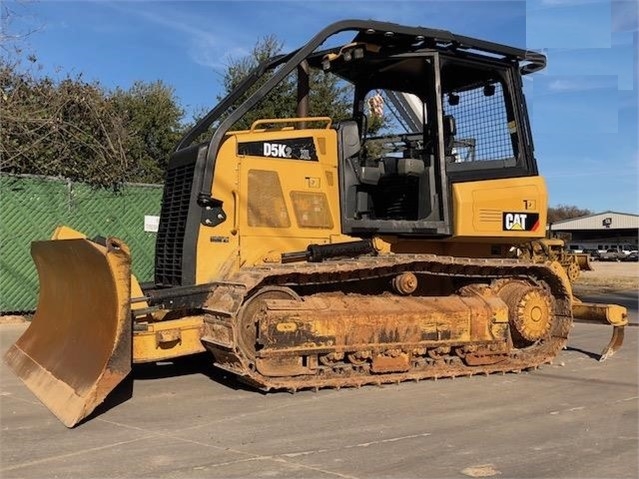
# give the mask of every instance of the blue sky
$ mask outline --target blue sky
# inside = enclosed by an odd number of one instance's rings
[[[546,52],[549,67],[525,80],[539,166],[548,183],[551,205],[572,204],[598,212],[608,210],[639,213],[638,182],[639,177],[637,54],[639,47],[637,1],[598,0],[464,1],[316,1],[53,1],[41,0],[19,7],[25,13],[10,26],[18,30],[39,27],[27,40],[29,49],[36,54],[46,73],[62,78],[66,72],[82,73],[87,80],[98,80],[107,87],[127,87],[137,80],[161,80],[174,87],[181,103],[189,112],[212,106],[220,92],[222,76],[229,59],[245,56],[259,38],[275,32],[289,50],[298,47],[327,24],[345,18],[372,19],[447,29],[457,33]]]

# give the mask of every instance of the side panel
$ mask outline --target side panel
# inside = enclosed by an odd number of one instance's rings
[[[202,284],[222,279],[239,268],[239,233],[237,224],[238,220],[239,165],[236,153],[237,141],[234,135],[225,140],[220,149],[216,162],[211,195],[222,202],[222,208],[227,218],[216,226],[207,226],[199,222],[195,255],[195,284]]]
[[[223,143],[216,160],[215,173],[211,195],[222,202],[226,220],[215,226],[200,225],[198,230],[196,264],[196,285],[225,278],[243,266],[251,265],[278,258],[280,253],[305,249],[311,243],[324,243],[350,239],[341,235],[337,165],[337,136],[335,130],[326,128],[297,130],[285,128],[281,129],[235,132]]]
[[[337,136],[334,129],[309,129],[305,130],[284,130],[260,132],[237,136],[240,171],[240,210],[239,228],[241,232],[241,265],[252,265],[278,257],[279,253],[303,250],[311,243],[327,243],[340,238],[340,219],[337,165]],[[305,143],[310,154],[300,155],[297,148],[293,147],[290,157],[277,156],[284,152],[278,145],[294,144]]]
[[[547,212],[547,193],[544,178],[537,176],[459,183],[452,184],[453,199],[454,235],[455,240],[478,238],[511,238],[524,241],[533,238],[541,238],[545,236]]]

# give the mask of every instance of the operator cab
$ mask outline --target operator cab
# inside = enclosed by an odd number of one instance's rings
[[[343,233],[361,236],[380,234],[434,236],[451,235],[450,208],[450,184],[457,182],[537,175],[521,86],[520,62],[511,58],[471,51],[461,54],[449,45],[444,50],[434,42],[428,43],[409,36],[387,36],[382,33],[360,32],[351,43],[322,55],[309,58],[310,65],[339,76],[354,86],[353,121],[342,122],[338,127],[340,148],[342,225]],[[369,136],[370,124],[383,122],[375,136]]]

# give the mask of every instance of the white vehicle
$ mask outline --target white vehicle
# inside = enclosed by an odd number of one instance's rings
[[[616,243],[601,241],[596,242],[570,242],[567,246],[570,252],[575,253],[590,253],[594,255],[604,253],[610,250],[614,250],[625,255],[627,255],[633,252],[637,252],[637,246],[629,243]]]

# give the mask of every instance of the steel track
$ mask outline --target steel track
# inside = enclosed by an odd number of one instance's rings
[[[244,381],[262,390],[287,390],[352,387],[374,384],[397,383],[403,381],[514,372],[535,368],[552,361],[565,345],[572,322],[570,284],[565,276],[557,272],[557,268],[514,260],[453,258],[430,255],[390,255],[342,261],[331,261],[319,264],[279,265],[246,269],[229,279],[233,284],[222,285],[211,293],[208,304],[217,306],[209,312],[218,320],[226,321],[234,330],[238,330],[238,312],[244,302],[263,288],[269,286],[278,286],[296,289],[313,287],[339,292],[344,284],[356,285],[362,281],[380,278],[389,278],[406,271],[422,274],[455,278],[486,284],[502,279],[520,279],[541,286],[550,292],[553,298],[554,315],[549,336],[523,349],[512,347],[493,364],[470,366],[456,352],[458,348],[452,347],[451,353],[434,359],[427,354],[413,357],[410,370],[399,373],[373,373],[367,364],[352,364],[345,360],[320,366],[314,375],[275,377],[264,376],[249,366],[250,362],[238,346],[221,348],[214,344],[206,345],[216,358],[216,365],[237,375]],[[228,305],[226,309],[219,308],[220,303]]]

